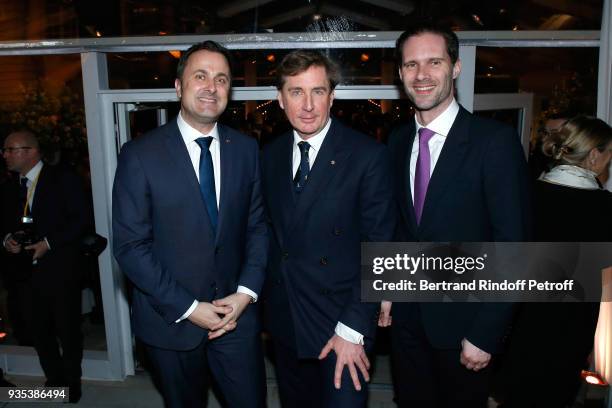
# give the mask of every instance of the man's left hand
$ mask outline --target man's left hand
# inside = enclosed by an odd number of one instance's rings
[[[335,334],[327,343],[322,350],[318,358],[321,360],[327,357],[330,351],[334,351],[336,355],[336,362],[334,378],[334,384],[336,389],[340,389],[342,373],[345,365],[348,366],[349,372],[353,381],[354,386],[357,391],[362,390],[357,371],[358,367],[367,383],[370,379],[368,371],[370,367],[370,363],[365,352],[363,345],[355,344],[350,342]]]
[[[460,357],[460,361],[467,369],[472,370],[476,372],[486,367],[489,363],[491,359],[491,354],[484,351],[480,349],[465,338],[462,341],[462,349]]]
[[[25,246],[24,249],[27,250],[33,250],[32,260],[36,260],[41,258],[48,252],[49,248],[45,240],[41,240],[31,245]]]
[[[232,311],[224,316],[222,320],[216,325],[210,328],[210,331],[208,337],[211,340],[216,338],[234,329],[237,325],[237,321],[251,301],[252,297],[244,293],[237,292],[221,299],[217,299],[212,302],[214,306],[228,306],[232,308]]]

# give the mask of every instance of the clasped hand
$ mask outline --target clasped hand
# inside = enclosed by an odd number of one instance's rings
[[[187,319],[193,323],[209,331],[208,335],[209,341],[217,338],[235,329],[237,325],[237,321],[248,305],[251,301],[251,297],[242,293],[235,293],[224,298],[215,300],[211,303],[205,302],[199,302],[195,309]]]
[[[6,240],[4,247],[10,253],[15,254],[19,254],[23,250],[32,250],[32,259],[35,260],[42,258],[46,253],[49,249],[46,241],[42,240],[30,245],[24,247],[11,236]]]

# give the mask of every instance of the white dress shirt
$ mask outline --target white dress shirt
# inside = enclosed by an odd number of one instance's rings
[[[43,166],[43,162],[39,161],[25,176],[27,179],[28,197],[27,195],[28,201],[28,205],[31,211],[36,188],[35,182],[38,178]]]
[[[430,178],[433,172],[449,132],[454,122],[459,111],[459,104],[453,99],[450,105],[436,118],[426,126],[421,125],[418,120],[415,114],[416,131],[416,135],[413,142],[411,154],[410,167],[410,190],[414,202],[414,185],[416,168],[416,164],[419,152],[419,137],[418,130],[423,127],[431,130],[435,133],[428,142],[431,163],[430,166]]]
[[[187,123],[182,117],[180,111],[177,120],[177,124],[183,140],[186,146],[195,174],[199,181],[199,169],[201,149],[196,140],[201,137],[212,137],[213,139],[209,147],[213,165],[217,206],[219,208],[221,184],[220,144],[218,129],[216,122],[213,128],[208,134],[204,135]],[[253,300],[253,302],[257,301],[258,295],[247,287],[242,286],[238,286],[237,293],[244,293],[250,296]],[[175,322],[177,323],[187,318],[195,309],[200,301],[196,299],[185,313]]]
[[[317,134],[305,140],[301,138],[299,134],[294,130],[293,132],[294,136],[292,164],[293,162],[292,171],[293,177],[295,177],[301,161],[301,153],[297,143],[303,141],[307,141],[310,146],[308,151],[309,165],[311,170],[318,153],[331,125],[332,119],[330,118],[324,128]],[[345,340],[355,344],[363,344],[363,335],[342,323],[343,322],[338,322],[335,329],[335,333]]]

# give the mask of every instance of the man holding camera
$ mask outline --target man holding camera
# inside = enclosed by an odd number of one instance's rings
[[[87,204],[80,180],[76,176],[65,171],[43,163],[37,137],[30,130],[20,130],[10,134],[5,140],[2,155],[9,171],[18,173],[16,180],[7,183],[3,192],[2,233],[3,247],[9,256],[9,295],[13,313],[18,313],[24,324],[23,328],[32,340],[47,380],[45,386],[70,386],[70,402],[77,402],[81,394],[80,384],[82,352],[82,338],[80,330],[81,294],[77,263],[79,256],[79,244],[87,225]]]

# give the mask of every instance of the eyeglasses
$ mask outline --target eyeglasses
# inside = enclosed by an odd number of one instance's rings
[[[0,149],[0,154],[5,154],[3,153],[11,154],[16,151],[21,150],[28,150],[33,148],[28,146],[23,146],[21,147],[8,147]]]

